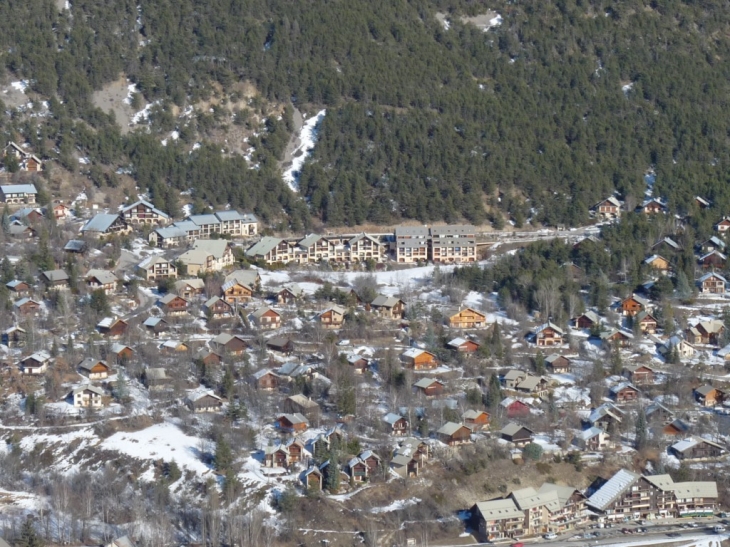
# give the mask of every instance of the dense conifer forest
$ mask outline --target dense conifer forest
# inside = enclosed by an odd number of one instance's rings
[[[50,99],[51,118],[4,115],[1,127],[8,138],[23,134],[39,153],[73,169],[72,154],[79,149],[92,161],[91,178],[97,185],[114,184],[114,169],[130,165],[140,187],[149,189],[157,205],[173,211],[176,191],[192,188],[202,200],[254,210],[266,220],[281,220],[280,211],[288,212],[293,229],[305,229],[317,218],[331,225],[395,222],[406,219],[503,223],[504,212],[520,227],[528,218],[547,225],[583,223],[590,206],[616,189],[629,204],[642,201],[645,171],[651,166],[657,173],[656,194],[666,196],[673,211],[688,212],[692,196],[700,194],[716,203],[716,214],[730,206],[729,176],[730,5],[724,2],[627,0],[622,2],[576,0],[540,1],[384,0],[248,0],[74,0],[66,10],[52,0],[10,0],[0,3],[0,61],[7,80],[28,79],[32,90]],[[162,147],[159,135],[178,126],[173,111],[206,99],[215,90],[230,90],[240,80],[254,84],[263,101],[288,107],[282,117],[271,116],[255,141],[257,170],[213,144],[191,151],[192,143],[206,139],[210,124],[225,125],[226,121],[199,117],[174,145]],[[135,83],[147,102],[158,101],[150,117],[151,132],[121,133],[113,117],[93,106],[90,94],[122,74]],[[291,107],[307,112],[327,108],[316,149],[301,173],[299,198],[281,181],[279,163],[291,130]],[[502,24],[486,31],[460,18],[491,11],[502,16]],[[450,28],[435,16],[443,13]]]

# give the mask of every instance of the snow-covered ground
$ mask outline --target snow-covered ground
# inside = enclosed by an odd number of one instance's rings
[[[284,180],[290,187],[294,191],[298,191],[298,186],[299,174],[307,158],[308,158],[316,143],[319,125],[326,114],[326,110],[322,110],[306,121],[302,127],[299,136],[300,145],[293,153],[291,166],[285,171],[282,176]]]

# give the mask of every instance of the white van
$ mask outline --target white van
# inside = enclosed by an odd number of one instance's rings
[[[723,533],[727,530],[726,529],[724,526],[720,525],[715,525],[713,529],[714,532],[717,533]]]

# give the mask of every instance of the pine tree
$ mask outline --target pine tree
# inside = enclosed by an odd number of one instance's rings
[[[225,397],[230,400],[233,394],[235,387],[235,382],[232,371],[230,366],[226,367],[224,375],[221,382],[221,394]]]
[[[233,455],[230,447],[223,437],[221,437],[216,444],[216,450],[214,459],[215,469],[217,472],[222,474],[228,472],[232,465],[233,461]]]
[[[502,394],[501,385],[498,377],[496,374],[492,374],[490,378],[485,402],[487,407],[494,408],[501,402],[502,398]]]
[[[636,427],[635,446],[638,451],[643,450],[647,445],[647,425],[646,416],[644,410],[640,409],[637,416],[635,427]]]
[[[499,358],[503,357],[502,356],[503,350],[500,330],[499,323],[495,321],[492,332],[491,340],[490,344],[492,348],[492,352]]]
[[[692,295],[692,289],[690,285],[688,280],[687,275],[682,269],[677,276],[677,281],[676,290],[677,294],[680,299],[689,299]]]
[[[120,369],[118,373],[117,378],[113,392],[114,396],[119,402],[123,403],[127,401],[129,395],[128,390],[126,375],[124,370]]]
[[[544,375],[546,370],[545,365],[545,359],[543,353],[539,349],[534,360],[535,372],[538,375]]]
[[[28,515],[21,529],[20,538],[15,543],[15,547],[44,547],[44,543],[40,537],[36,532],[32,518]]]
[[[325,478],[324,485],[325,489],[334,494],[338,492],[340,487],[340,479],[339,466],[335,458],[329,458],[329,464],[325,468]]]

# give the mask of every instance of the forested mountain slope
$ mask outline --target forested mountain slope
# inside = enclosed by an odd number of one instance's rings
[[[305,227],[313,215],[332,225],[396,221],[401,218],[502,223],[497,208],[520,222],[533,215],[538,222],[578,224],[586,219],[588,207],[617,188],[632,203],[642,200],[643,174],[650,165],[657,171],[657,193],[667,196],[672,207],[683,212],[695,194],[703,194],[721,208],[730,206],[728,127],[730,4],[722,2],[584,1],[473,2],[454,0],[309,0],[294,2],[283,0],[76,0],[65,10],[51,0],[9,0],[0,4],[0,43],[8,78],[28,78],[35,92],[60,99],[51,103],[52,120],[3,119],[7,135],[22,132],[45,155],[58,154],[65,166],[74,147],[81,147],[97,166],[131,165],[141,187],[149,187],[159,205],[174,208],[173,190],[193,188],[202,199],[254,209],[268,219],[284,208],[296,227]],[[163,148],[157,135],[180,126],[176,111],[208,97],[213,89],[228,90],[241,79],[252,83],[266,101],[311,110],[327,107],[313,156],[303,169],[299,187],[307,202],[295,197],[280,179],[278,165],[291,125],[288,116],[270,121],[255,142],[257,169],[248,169],[242,157],[222,156],[218,146],[202,147],[189,155],[191,143],[207,134],[199,119],[176,144]],[[159,101],[151,118],[151,135],[121,135],[110,118],[92,107],[90,93],[122,74],[135,82],[147,101]],[[502,24],[485,32],[459,18],[491,10],[502,15]],[[44,125],[39,135],[29,126]],[[447,25],[435,17],[446,13]]]

